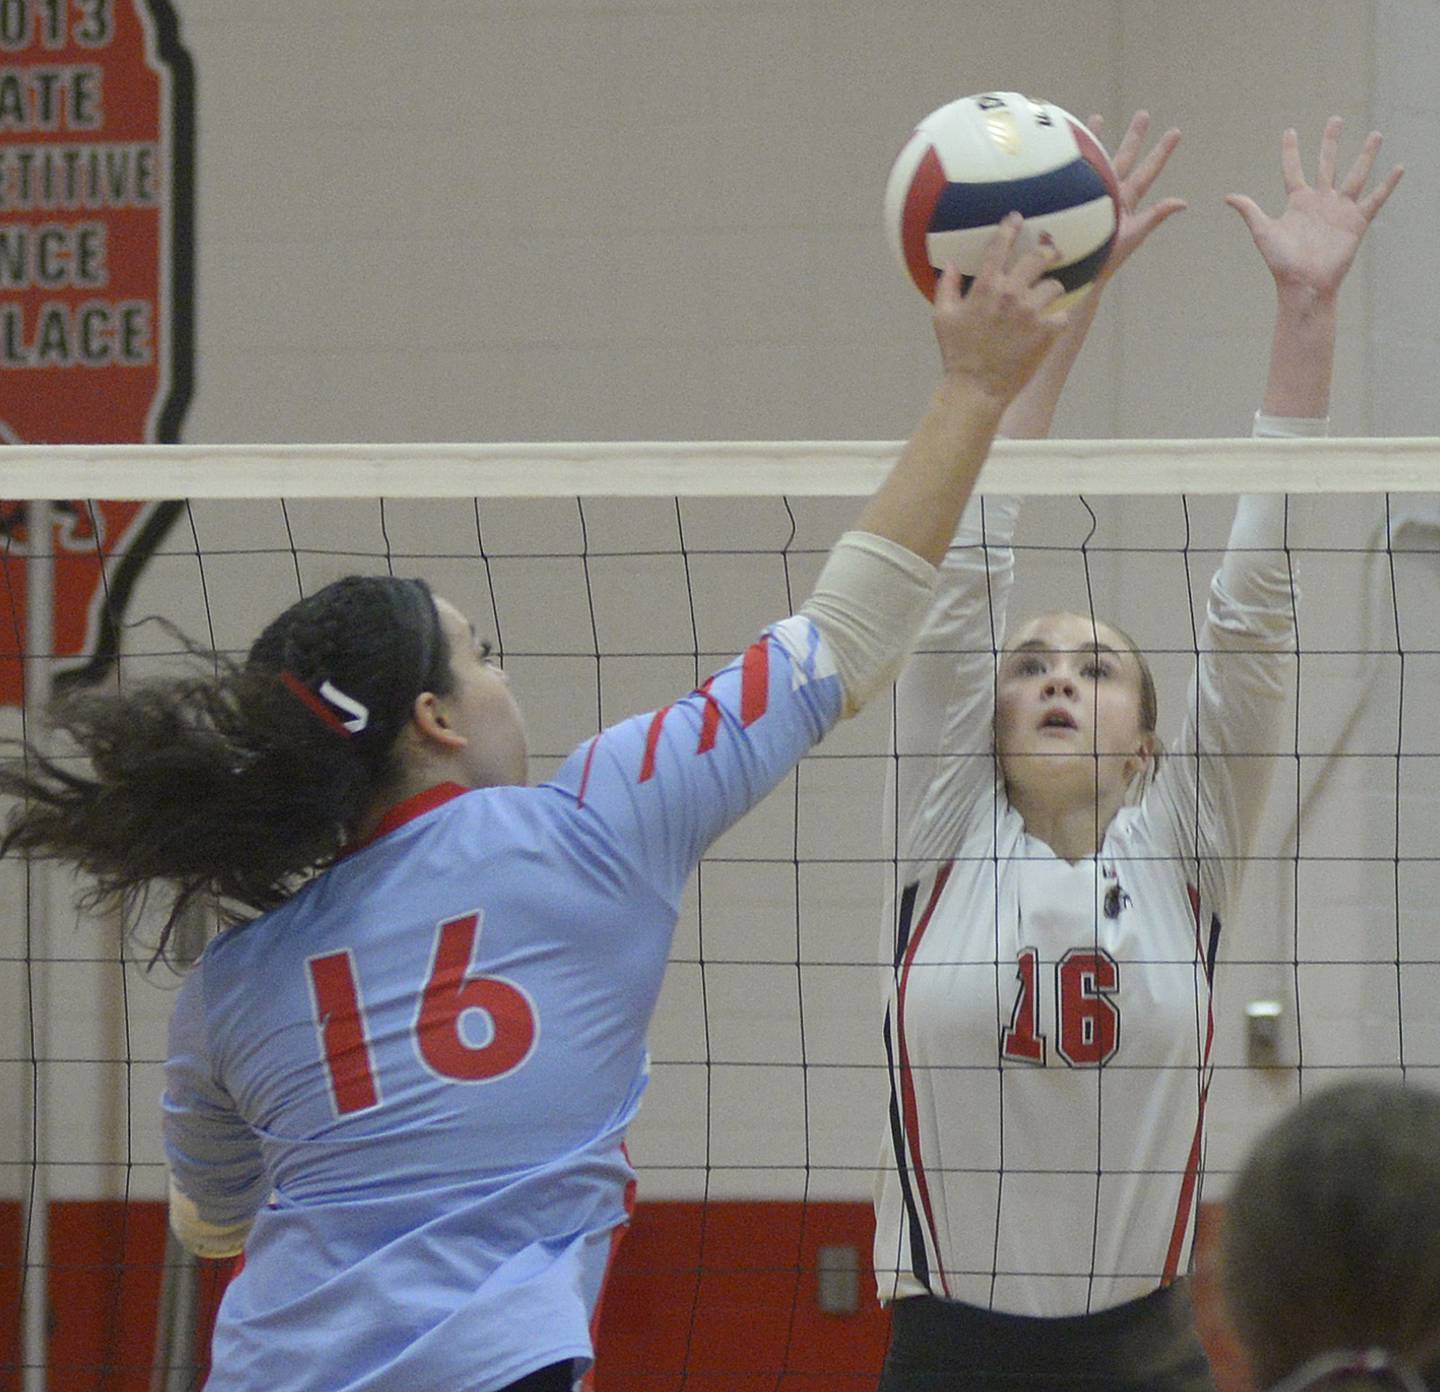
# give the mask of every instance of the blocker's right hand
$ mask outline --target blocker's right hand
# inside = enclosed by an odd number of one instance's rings
[[[1059,261],[1059,251],[1048,243],[1017,256],[1016,246],[1024,221],[1018,213],[1008,214],[987,245],[980,269],[966,292],[962,292],[960,271],[948,265],[938,282],[934,305],[934,327],[947,380],[959,382],[1004,406],[1020,392],[1068,321],[1066,313],[1051,308],[1064,293],[1060,283],[1045,274]]]

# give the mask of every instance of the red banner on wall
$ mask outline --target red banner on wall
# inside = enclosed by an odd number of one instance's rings
[[[0,438],[9,443],[176,441],[191,391],[193,371],[193,73],[169,0],[0,0]],[[99,676],[108,665],[129,587],[178,509],[175,504],[62,504],[52,534],[55,568],[55,633],[47,651],[59,657],[87,656],[86,673]],[[22,694],[20,652],[24,650],[24,560],[33,542],[25,503],[0,503],[0,705],[18,705]]]

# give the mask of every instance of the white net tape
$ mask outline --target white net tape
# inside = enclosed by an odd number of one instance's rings
[[[854,496],[870,493],[901,448],[897,442],[651,442],[335,445],[90,445],[16,446],[5,450],[0,480],[6,497],[207,498],[275,497]],[[1388,439],[1250,440],[1000,441],[982,478],[981,490],[1025,496],[1228,494],[1243,492],[1332,493],[1426,492],[1436,490],[1437,441],[1425,437]]]

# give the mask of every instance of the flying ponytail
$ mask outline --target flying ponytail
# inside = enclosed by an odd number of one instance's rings
[[[139,907],[158,883],[172,896],[155,951],[161,955],[179,918],[194,901],[218,900],[230,922],[279,905],[307,875],[329,864],[355,833],[356,825],[398,772],[395,747],[419,693],[452,689],[449,649],[429,589],[421,580],[349,576],[294,604],[264,630],[243,665],[206,654],[215,671],[149,683],[119,693],[87,691],[70,694],[53,706],[50,724],[72,742],[89,766],[24,745],[21,758],[0,766],[0,791],[19,800],[0,839],[0,855],[13,852],[71,863],[93,880],[79,900],[85,908],[118,908],[133,925]]]

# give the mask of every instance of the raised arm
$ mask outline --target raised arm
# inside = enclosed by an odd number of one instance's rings
[[[945,374],[927,410],[892,471],[832,552],[811,595],[797,614],[771,626],[752,648],[672,706],[613,725],[577,751],[551,782],[600,819],[652,886],[674,899],[708,845],[776,785],[842,715],[853,713],[893,681],[930,606],[937,568],[986,457],[1000,416],[1063,328],[1066,320],[1052,308],[1062,288],[1045,275],[1055,256],[1048,247],[1016,254],[1021,219],[1013,214],[996,233],[968,294],[961,296],[959,272],[949,268],[937,288],[934,324]]]
[[[995,788],[990,760],[994,702],[994,651],[1001,641],[1013,569],[1012,540],[1019,507],[1016,500],[991,496],[971,504],[944,559],[938,593],[912,659],[900,677],[896,694],[894,737],[899,766],[887,785],[886,817],[895,819],[902,863],[930,862],[949,853],[976,807],[988,807]],[[1105,286],[1155,229],[1187,205],[1172,197],[1146,206],[1144,202],[1180,140],[1179,131],[1170,129],[1146,152],[1150,118],[1144,111],[1135,114],[1114,157],[1121,193],[1119,222],[1110,257],[1089,294],[1068,308],[1068,324],[1003,415],[999,433],[1014,438],[1041,438],[1048,435],[1058,400],[1095,317]],[[1099,135],[1102,119],[1092,115],[1089,126]]]
[[[1120,187],[1119,219],[1111,252],[1087,295],[1069,308],[1069,324],[1030,381],[1007,410],[999,432],[1004,436],[1023,440],[1047,437],[1061,393],[1097,314],[1105,288],[1129,258],[1161,224],[1188,206],[1175,196],[1142,206],[1181,138],[1178,129],[1170,128],[1147,152],[1144,147],[1150,126],[1150,114],[1142,109],[1133,116],[1113,160]],[[1097,137],[1102,133],[1103,121],[1099,114],[1090,116],[1088,124]]]
[[[1339,290],[1369,226],[1399,182],[1404,170],[1396,165],[1371,191],[1364,191],[1382,142],[1379,132],[1371,132],[1345,177],[1337,185],[1335,174],[1342,120],[1331,116],[1323,132],[1313,185],[1304,176],[1296,130],[1288,129],[1282,137],[1282,172],[1287,199],[1281,214],[1272,220],[1247,196],[1233,193],[1224,200],[1242,216],[1275,283],[1277,302],[1269,369],[1262,408],[1264,415],[1286,418],[1322,418],[1328,415]]]
[[[943,557],[1004,412],[1068,325],[1068,318],[1049,309],[1062,292],[1057,282],[1043,278],[1056,254],[1047,246],[1011,261],[1022,220],[1011,213],[993,237],[969,294],[961,295],[959,273],[952,265],[940,277],[935,302],[934,326],[942,358],[943,380],[894,469],[861,513],[856,529],[890,539],[937,566]]]
[[[1241,497],[1224,560],[1213,584],[1195,680],[1178,749],[1162,763],[1155,790],[1177,824],[1182,845],[1197,848],[1219,908],[1236,887],[1235,871],[1249,852],[1268,789],[1279,724],[1285,708],[1285,680],[1295,642],[1295,596],[1285,548],[1290,511],[1282,494]],[[1320,435],[1327,429],[1339,291],[1365,233],[1402,176],[1398,165],[1367,194],[1365,187],[1380,147],[1380,135],[1372,132],[1344,179],[1336,184],[1334,168],[1342,121],[1333,116],[1324,128],[1313,186],[1305,180],[1295,130],[1282,136],[1282,171],[1288,202],[1279,217],[1271,219],[1246,195],[1230,195],[1225,201],[1242,216],[1276,285],[1276,313],[1265,393],[1254,431],[1265,437]]]

